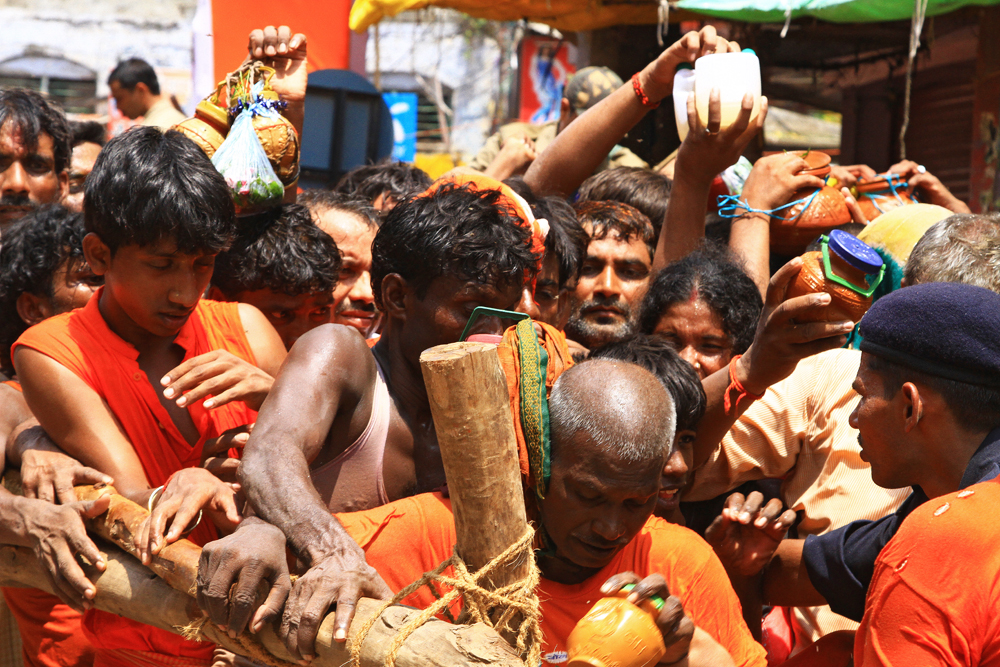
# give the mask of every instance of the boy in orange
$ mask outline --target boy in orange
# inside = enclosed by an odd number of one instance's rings
[[[529,514],[539,527],[536,537],[536,559],[542,574],[539,595],[542,610],[543,666],[566,662],[566,637],[595,601],[631,583],[637,584],[631,596],[637,601],[657,594],[667,600],[657,621],[669,650],[661,664],[676,662],[691,653],[691,664],[764,666],[764,649],[754,642],[741,616],[740,607],[724,569],[709,546],[693,532],[651,516],[659,495],[661,470],[673,438],[675,415],[670,394],[650,372],[634,364],[595,359],[568,370],[556,379],[548,405],[551,423],[550,476],[533,482],[527,500]],[[398,591],[453,554],[455,533],[450,501],[437,494],[423,494],[370,510],[336,516],[365,552],[367,563],[375,568],[393,591]],[[199,602],[210,587],[228,591],[235,565],[255,559],[260,566],[281,569],[285,562],[285,537],[279,529],[257,521],[241,526],[237,533],[205,547],[199,579]],[[252,610],[206,605],[213,621],[239,631]],[[422,608],[436,600],[428,589],[402,600]],[[252,628],[281,608],[268,604],[257,611]]]
[[[179,133],[139,127],[107,143],[86,184],[84,256],[94,273],[104,277],[105,284],[85,308],[53,317],[25,332],[14,346],[13,359],[29,407],[47,433],[68,454],[114,478],[118,492],[153,510],[136,543],[145,561],[166,544],[193,530],[191,539],[202,544],[217,537],[216,527],[231,528],[240,520],[233,488],[199,466],[211,442],[253,422],[285,353],[280,338],[259,310],[245,304],[224,304],[200,299],[210,281],[216,254],[230,243],[237,223],[226,183],[196,145]],[[136,662],[208,665],[212,647],[91,609],[84,616],[84,630],[96,649],[95,665],[124,665]]]

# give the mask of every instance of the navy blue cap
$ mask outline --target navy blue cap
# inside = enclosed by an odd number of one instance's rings
[[[1000,294],[981,287],[956,283],[926,283],[903,288],[878,299],[860,321],[860,333],[864,338],[860,345],[862,351],[934,376],[971,384],[1000,388]]]
[[[883,264],[881,256],[872,248],[856,237],[841,230],[832,230],[829,235],[828,248],[853,267],[867,274],[878,273]]]

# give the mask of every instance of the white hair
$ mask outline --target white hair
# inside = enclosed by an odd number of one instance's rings
[[[931,226],[912,249],[904,271],[904,275],[908,285],[933,282],[950,282],[967,284],[982,287],[1000,293],[1000,215],[958,214],[944,219]]]

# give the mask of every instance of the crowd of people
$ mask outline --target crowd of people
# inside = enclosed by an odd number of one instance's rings
[[[676,67],[708,54],[740,50],[708,26],[675,42],[627,83],[603,68],[587,68],[567,86],[562,118],[529,136],[518,126],[494,136],[474,163],[435,180],[408,164],[383,163],[356,168],[330,190],[288,188],[278,209],[238,219],[227,184],[200,147],[170,126],[179,120],[149,66],[133,59],[119,65],[108,80],[120,110],[146,122],[107,141],[99,124],[73,123],[43,95],[20,89],[0,90],[0,404],[1,470],[20,470],[21,496],[0,488],[0,544],[33,548],[52,592],[4,587],[4,599],[19,628],[23,664],[33,667],[204,666],[245,660],[219,648],[100,610],[81,562],[106,567],[83,522],[106,511],[110,498],[78,502],[73,485],[103,482],[150,511],[134,547],[148,565],[166,545],[185,537],[203,548],[196,601],[210,621],[235,636],[273,624],[292,655],[307,665],[326,614],[335,613],[334,640],[345,642],[358,598],[389,598],[452,555],[456,536],[445,472],[418,357],[424,350],[472,334],[504,334],[499,357],[517,354],[511,310],[530,315],[543,355],[548,423],[539,444],[524,449],[525,505],[535,531],[544,666],[565,663],[571,629],[597,600],[633,584],[629,600],[665,599],[657,620],[667,651],[660,665],[999,665],[997,536],[989,509],[1000,490],[1000,217],[974,214],[923,167],[906,160],[888,168],[922,199],[867,221],[848,188],[842,191],[857,232],[896,269],[860,322],[826,316],[830,294],[788,295],[803,261],[771,252],[771,212],[821,182],[799,154],[777,154],[756,161],[731,220],[707,225],[711,181],[738,159],[762,127],[767,105],[754,118],[749,97],[733,125],[722,127],[716,98],[704,123],[689,102],[690,131],[664,175],[619,146],[627,131],[670,94]],[[249,54],[276,69],[272,85],[288,105],[284,114],[301,134],[305,92],[306,36],[270,27],[250,33]],[[875,170],[860,165],[835,168],[839,184],[850,186]],[[520,370],[503,362],[517,424]],[[425,588],[401,602],[423,608],[435,600]]]

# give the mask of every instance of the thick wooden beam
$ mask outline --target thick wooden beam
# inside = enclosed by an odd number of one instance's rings
[[[430,348],[421,354],[420,361],[454,512],[457,536],[456,550],[471,571],[481,568],[522,538],[528,528],[518,461],[517,445],[511,419],[507,385],[500,366],[495,344],[462,342]],[[529,557],[513,566],[497,569],[482,586],[496,588],[519,582],[527,578],[531,564]]]

